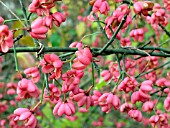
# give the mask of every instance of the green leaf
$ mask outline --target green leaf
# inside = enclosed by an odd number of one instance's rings
[[[51,111],[50,104],[48,102],[43,109],[42,112],[43,110],[43,112],[47,117],[50,121],[54,121],[52,120],[54,115],[52,113],[52,109]]]
[[[101,76],[100,79],[100,80],[98,84],[96,84],[95,89],[98,90],[102,88],[102,87],[107,85],[107,84]]]
[[[31,36],[27,35],[28,36],[25,36],[21,38],[19,43],[23,46],[32,46],[33,48],[34,44],[33,40]]]
[[[163,110],[162,109],[164,108],[162,103],[160,102],[158,102],[157,105],[157,109]]]
[[[23,27],[21,23],[19,21],[15,21],[12,25],[12,29],[21,28]],[[14,37],[17,37],[21,34],[23,34],[23,31],[21,30],[19,30],[14,33]]]
[[[136,105],[139,109],[141,107],[142,103],[140,102],[136,102]]]
[[[85,23],[81,22],[76,26],[76,30],[78,37],[82,37],[86,30],[86,26]]]
[[[73,36],[73,35],[77,34],[76,33],[75,29],[70,29],[68,33],[68,34]]]
[[[58,47],[60,43],[61,39],[61,36],[57,33],[53,33],[50,37],[50,41],[53,47]]]

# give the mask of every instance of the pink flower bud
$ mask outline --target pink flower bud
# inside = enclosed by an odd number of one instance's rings
[[[77,102],[79,107],[81,107],[85,105],[86,105],[86,109],[90,108],[89,107],[94,105],[94,102],[91,95],[87,92],[86,92],[83,90],[79,89],[79,93],[76,94],[72,96],[74,101],[76,101]]]
[[[143,2],[139,2],[141,1],[134,3],[134,12],[137,14],[141,13],[143,9]]]
[[[65,15],[59,12],[54,12],[56,13],[52,14],[54,24],[59,27],[62,22],[65,22],[66,18]]]
[[[73,61],[72,68],[78,70],[84,70],[87,66],[82,64],[76,57]]]
[[[98,105],[99,103],[98,99],[99,99],[102,94],[100,91],[96,90],[94,90],[93,93],[95,95],[92,96],[94,103],[94,105]]]
[[[62,22],[65,22],[66,18],[65,15],[59,12],[55,12],[55,13],[48,15],[43,18],[43,25],[49,28],[50,29],[52,29],[52,27],[53,21],[55,25],[59,27]]]
[[[159,23],[160,24],[164,26],[165,27],[168,23],[168,16],[165,11],[165,9],[164,9],[157,3],[155,3],[153,7],[153,11],[152,15],[147,17],[147,20],[157,32],[158,28]]]
[[[12,100],[10,100],[10,105],[15,106],[16,106],[16,101]]]
[[[70,44],[69,47],[74,48],[82,48],[83,45],[82,42],[74,42]]]
[[[150,100],[151,96],[145,92],[144,92],[141,90],[139,90],[140,101],[144,102]]]
[[[125,103],[121,105],[120,108],[120,112],[127,112],[128,114],[128,111],[132,109],[133,105],[132,107],[132,104],[128,103]]]
[[[76,116],[65,116],[67,120],[68,119],[70,121],[75,121],[79,118]]]
[[[32,77],[32,81],[35,83],[39,82],[40,78],[40,73],[37,67],[34,67],[26,69],[25,68],[24,72],[27,76],[27,78]]]
[[[115,95],[111,93],[105,93],[101,96],[100,96],[99,100],[98,98],[99,104],[102,108],[103,113],[104,112],[108,112],[106,113],[110,112],[111,108],[112,109],[113,106],[115,110],[119,108],[120,106],[120,99]]]
[[[164,4],[164,6],[169,13],[170,11],[170,4],[169,0],[163,0]]]
[[[164,108],[167,109],[165,110],[169,112],[170,110],[170,96],[166,96],[168,97],[164,100]]]
[[[87,47],[83,49],[79,48],[79,51],[76,52],[77,59],[83,64],[85,65],[89,65],[91,63],[92,59],[92,54],[89,48],[88,49]]]
[[[144,39],[144,32],[143,28],[139,28],[139,29],[132,30],[130,33],[130,36],[133,37],[135,41],[140,41],[141,43]]]
[[[4,102],[0,102],[0,114],[2,115],[9,107],[5,102],[3,103]]]
[[[43,25],[49,28],[50,29],[52,29],[52,23],[53,19],[52,15],[48,15],[48,16],[43,17]]]
[[[119,84],[118,89],[118,90],[123,91],[125,91],[127,93],[134,90],[137,85],[138,87],[138,82],[136,81],[134,77],[127,77]]]
[[[144,103],[142,107],[142,110],[145,112],[152,112],[153,109],[155,105],[155,102],[153,101],[148,101]]]
[[[0,126],[3,128],[5,128],[5,124],[8,122],[4,119],[0,120]]]
[[[40,93],[37,87],[31,80],[28,80],[24,78],[22,80],[18,82],[17,91],[18,96],[22,98],[28,98],[32,97],[37,98],[38,97]]]
[[[106,29],[110,26],[113,28],[115,28],[119,25],[122,20],[124,16],[124,15],[129,14],[130,10],[126,4],[124,4],[120,5],[113,13],[112,16],[107,17],[105,21],[105,22],[107,25],[106,24]],[[129,15],[128,15],[126,20],[122,28],[120,29],[124,29],[125,28],[131,23],[132,19]]]
[[[16,94],[16,92],[17,84],[11,82],[6,85],[7,89],[7,93],[8,95],[12,95]]]
[[[164,91],[164,93],[169,94],[170,93],[170,89],[169,88],[165,88]]]
[[[149,122],[152,123],[153,128],[159,120],[159,116],[157,115],[152,115],[154,116],[150,117]]]
[[[135,119],[136,121],[141,122],[142,120],[142,113],[138,110],[130,110],[128,113],[128,114],[130,117]]]
[[[58,102],[55,106],[53,110],[53,114],[55,115],[62,116],[64,114],[68,116],[69,116],[75,113],[75,106],[73,102],[72,101],[68,101],[62,102],[61,100],[59,101]]]
[[[148,16],[148,11],[151,11],[153,7],[154,4],[150,1],[146,1],[142,2],[144,1],[138,1],[140,2],[135,2],[134,5],[134,12],[137,14],[141,14],[141,12],[144,16]]]
[[[139,91],[137,91],[133,92],[133,94],[131,96],[131,102],[134,104],[136,104],[137,100],[138,102],[140,98]]]
[[[16,94],[16,90],[14,89],[8,89],[7,93],[8,95],[12,95]]]
[[[50,0],[48,1],[44,0],[46,1],[42,0],[33,0],[31,4],[29,5],[28,10],[33,13],[36,13],[40,16],[44,15],[42,14],[49,15],[50,13],[50,9],[55,6],[55,1],[57,0]]]
[[[87,47],[83,48],[85,49],[79,48],[78,52],[77,50],[76,53],[75,53],[77,57],[78,58],[75,58],[73,62],[74,62],[72,66],[73,68],[79,70],[83,70],[85,68],[91,63],[92,59],[92,54],[89,48]]]
[[[53,103],[57,103],[61,95],[61,90],[60,92],[59,88],[55,87],[57,86],[53,84],[49,84],[49,92],[48,93],[50,94],[47,94],[47,90],[45,88],[44,92],[44,96],[45,100],[49,100],[48,99]]]
[[[31,127],[32,128],[36,128],[37,122],[37,120],[33,114],[29,109],[25,108],[17,108],[14,112],[15,116],[16,116],[14,120],[16,121],[19,120],[24,122],[25,126]]]
[[[64,82],[62,86],[62,91],[65,92],[71,91],[76,92],[78,92],[79,87],[78,86],[80,82],[80,79],[83,77],[84,73],[82,70],[75,70],[73,69],[66,72],[66,73],[62,75],[62,79]]]
[[[46,34],[48,31],[47,26],[46,28],[43,24],[43,18],[37,18],[37,19],[33,21],[31,25],[31,29],[30,33],[33,38],[42,39],[46,38]]]
[[[1,25],[4,21],[4,20],[0,15],[0,23]]]
[[[61,75],[62,67],[63,63],[59,58],[57,55],[53,54],[45,54],[44,57],[44,59],[40,61],[40,65],[42,66],[42,72],[45,73],[50,74],[49,80],[50,79],[59,79]]]
[[[96,0],[93,6],[92,10],[95,14],[96,13],[99,11],[101,14],[108,15],[108,13],[110,9],[109,5],[108,5],[107,1],[103,0]]]
[[[154,115],[150,117],[149,121],[152,125],[152,127],[155,127],[156,125],[161,128],[167,128],[168,126],[168,120],[167,115],[165,112],[164,114]]]
[[[3,97],[3,94],[1,92],[0,94],[0,99],[4,98]]]
[[[130,46],[131,44],[130,38],[126,37],[128,38],[122,38],[120,42],[122,47],[123,45],[125,47],[126,46]]]
[[[68,9],[67,5],[62,4],[61,7],[63,10],[67,10]]]
[[[81,107],[80,109],[79,107],[79,112],[84,113],[85,113],[89,112],[89,110],[85,108]]]
[[[8,52],[8,51],[13,45],[13,33],[9,30],[7,25],[1,25],[0,28],[0,36],[1,34],[0,39],[0,52],[4,52],[4,53]]]
[[[106,83],[107,82],[108,82],[110,79],[111,81],[112,75],[109,70],[103,70],[101,73],[101,75]]]
[[[144,92],[151,92],[152,90],[153,82],[151,80],[147,80],[143,82],[142,82],[140,87],[140,91],[141,90]]]
[[[170,81],[169,81],[165,78],[161,78],[156,81],[156,85],[162,87],[166,86],[170,86]]]
[[[141,90],[134,92],[131,97],[131,102],[134,104],[136,104],[137,101],[145,102],[150,100],[151,96],[145,92],[144,92]]]

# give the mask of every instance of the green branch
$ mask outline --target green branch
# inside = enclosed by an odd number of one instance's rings
[[[104,51],[99,55],[101,55],[105,56],[106,55],[117,54],[134,55],[147,56],[149,55],[144,52],[140,51],[137,49],[120,48],[117,48],[113,49],[108,49]],[[151,56],[168,57],[170,57],[170,51],[167,50],[167,49],[155,47],[149,46],[151,47],[147,46],[149,47],[140,48],[142,49],[138,48],[141,50],[158,50],[161,52],[148,52]],[[43,48],[42,53],[49,52],[75,52],[79,49],[75,48],[68,48],[70,47],[66,48],[52,47],[44,47],[44,50]],[[36,47],[17,47],[15,48],[16,52],[39,52],[40,49]],[[94,57],[100,54],[97,54],[104,48],[92,48],[91,47],[92,51]],[[0,52],[0,56],[5,55],[3,54],[13,53],[14,51],[14,49],[12,48],[6,53],[4,53]]]
[[[166,86],[164,87],[161,88],[161,89],[154,92],[150,94],[152,96],[156,94],[161,91],[162,91],[167,88],[169,87]]]
[[[163,25],[159,24],[159,25],[166,34],[170,37],[170,32],[166,30],[166,29]]]
[[[99,51],[98,50],[98,55],[99,55],[106,50],[109,46],[110,44],[111,46],[111,44],[114,40],[120,30],[125,22],[127,17],[127,15],[125,15],[122,20],[117,29],[111,38],[105,46]]]

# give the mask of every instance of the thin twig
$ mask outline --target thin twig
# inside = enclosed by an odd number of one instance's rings
[[[44,91],[46,84],[46,82],[44,78],[44,83],[43,84],[41,97],[40,101],[41,105],[43,103]]]
[[[161,88],[161,89],[154,92],[149,95],[152,96],[156,94],[161,91],[162,91],[167,88],[169,87],[166,86],[164,87]]]
[[[15,47],[15,43],[13,46],[14,50],[14,54],[15,66],[17,73],[19,71],[19,67],[17,57]]]
[[[168,39],[164,42],[159,45],[159,47],[160,47],[165,44],[169,42],[170,42],[170,38]]]
[[[146,74],[150,73],[163,67],[170,63],[170,61],[167,62],[155,68],[153,68],[153,69],[139,75],[138,77],[142,76]]]
[[[11,19],[9,20],[4,20],[3,24],[8,23],[6,22],[18,21],[18,19]],[[25,21],[25,19],[21,19],[21,21]]]
[[[7,6],[4,2],[1,1],[3,0],[0,0],[0,3],[5,7],[6,7],[11,14],[15,16],[13,17],[16,17],[21,24],[26,28],[25,24],[23,24],[23,23],[19,17]]]
[[[26,24],[29,25],[30,25],[28,20],[27,19],[27,15],[25,7],[22,1],[23,0],[19,0],[23,13],[24,17],[26,21]]]
[[[110,39],[108,38],[106,33],[105,32],[105,31],[101,25],[95,14],[93,13],[94,18],[95,18],[100,29],[103,34],[106,38],[108,40]]]
[[[84,38],[95,35],[96,34],[101,34],[101,32],[96,32],[94,33],[88,34],[82,37],[83,38],[79,41],[82,42]]]
[[[159,25],[168,36],[170,37],[170,32],[166,30],[164,26],[160,24]]]

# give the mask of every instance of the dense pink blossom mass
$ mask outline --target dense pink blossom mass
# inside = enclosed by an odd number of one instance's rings
[[[18,0],[21,7],[14,10],[9,7],[5,13],[13,14],[5,18],[0,16],[0,128],[44,128],[48,127],[53,128],[79,128],[83,127],[118,128],[142,128],[146,127],[159,128],[170,128],[170,61],[170,44],[170,0],[155,1],[143,0],[86,0],[82,1],[66,0],[34,0],[26,1]],[[8,6],[7,2],[0,1],[4,8]]]

